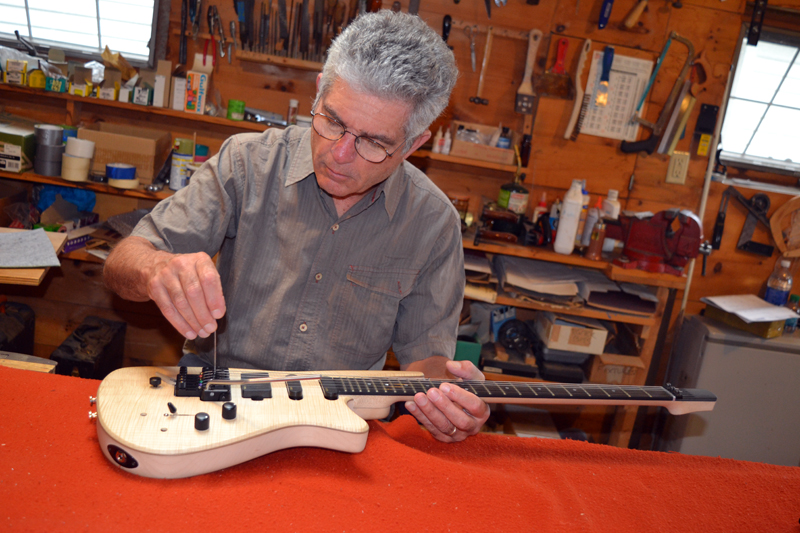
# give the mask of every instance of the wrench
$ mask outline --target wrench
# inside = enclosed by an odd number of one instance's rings
[[[476,27],[466,26],[464,29],[465,35],[469,38],[470,42],[470,50],[472,71],[476,73],[476,48],[475,39]]]

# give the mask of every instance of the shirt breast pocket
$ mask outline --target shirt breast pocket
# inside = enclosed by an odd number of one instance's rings
[[[363,267],[350,265],[347,269],[345,282],[339,295],[339,300],[333,320],[334,326],[331,339],[331,346],[340,356],[351,361],[355,367],[368,367],[390,347],[400,302],[412,289],[419,271],[415,270],[396,268]]]

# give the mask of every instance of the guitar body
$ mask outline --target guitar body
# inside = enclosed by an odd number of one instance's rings
[[[368,431],[366,420],[386,417],[393,403],[407,400],[444,382],[424,378],[420,373],[372,371],[325,371],[323,375],[307,372],[260,372],[232,369],[206,369],[131,367],[117,370],[108,375],[99,386],[96,402],[98,439],[104,455],[119,468],[137,475],[156,478],[181,478],[217,471],[281,449],[304,446],[356,453],[365,449]],[[491,403],[584,405],[641,405],[666,407],[673,415],[713,409],[716,397],[708,391],[667,387],[516,382],[459,381],[457,385]]]
[[[387,417],[393,398],[382,398],[363,402],[357,413],[348,405],[352,399],[344,396],[332,401],[324,398],[319,387],[307,386],[303,388],[304,398],[297,401],[289,399],[286,386],[272,387],[272,397],[259,401],[241,398],[241,387],[231,387],[231,401],[237,405],[237,417],[231,421],[223,419],[221,410],[222,402],[205,402],[193,397],[174,397],[172,386],[164,382],[156,388],[147,384],[157,371],[171,377],[177,376],[177,368],[130,367],[116,370],[104,379],[99,388],[97,398],[97,426],[99,443],[104,454],[111,462],[122,469],[141,476],[157,478],[182,478],[220,470],[278,450],[301,446],[321,447],[355,454],[365,448],[369,428],[364,419]],[[201,431],[195,430],[195,415],[198,411],[209,414],[209,430]],[[325,372],[329,375],[391,375],[386,372]],[[124,466],[116,456],[124,452],[130,466]],[[278,377],[289,373],[270,372],[270,377]],[[397,372],[398,376],[416,376],[420,374]],[[236,378],[241,371],[231,369],[231,377]],[[171,414],[167,403],[173,404],[177,410]]]

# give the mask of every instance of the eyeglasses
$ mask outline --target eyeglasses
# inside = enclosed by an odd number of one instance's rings
[[[365,160],[372,163],[381,163],[388,157],[392,157],[403,145],[397,148],[394,152],[390,153],[379,143],[365,136],[356,135],[348,130],[338,121],[321,113],[316,113],[312,111],[312,125],[316,133],[327,140],[337,141],[343,137],[345,133],[349,133],[355,137],[354,145],[357,153]]]

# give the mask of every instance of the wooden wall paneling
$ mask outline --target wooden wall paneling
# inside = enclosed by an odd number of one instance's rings
[[[718,0],[682,0],[682,4],[685,6],[700,7],[710,10],[718,10],[727,11],[735,13],[744,13],[748,0],[728,0],[723,2]],[[771,7],[775,0],[771,0],[769,4]]]
[[[670,3],[661,1],[649,3],[639,19],[639,23],[631,30],[620,28],[623,21],[639,0],[615,0],[607,27],[601,30],[597,27],[603,0],[578,0],[578,9],[576,13],[576,0],[559,1],[550,31],[575,37],[588,38],[603,44],[619,45],[653,51],[659,50],[667,34],[667,28],[672,8]]]

